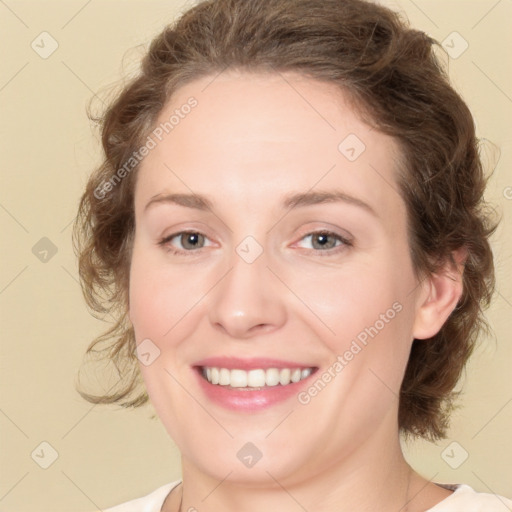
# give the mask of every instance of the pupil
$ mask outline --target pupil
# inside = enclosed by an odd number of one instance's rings
[[[182,240],[182,243],[183,247],[188,248],[196,248],[199,243],[201,234],[200,236],[198,233],[188,233],[184,235],[184,243]]]
[[[333,247],[333,243],[328,241],[330,236],[329,234],[317,234],[316,237],[317,243],[323,248],[327,247],[329,248]]]

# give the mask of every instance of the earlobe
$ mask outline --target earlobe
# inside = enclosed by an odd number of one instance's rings
[[[467,256],[467,249],[464,247],[452,252],[453,261],[446,261],[444,265],[440,268],[438,272],[426,278],[421,287],[420,300],[417,309],[413,331],[413,337],[416,339],[427,339],[437,334],[452,312],[456,307],[462,295],[463,289],[463,277],[464,267]]]

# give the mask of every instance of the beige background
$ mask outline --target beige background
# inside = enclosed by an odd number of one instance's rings
[[[99,159],[99,144],[85,113],[85,105],[93,95],[132,70],[142,46],[184,7],[183,1],[74,0],[57,2],[1,0],[0,5],[0,32],[2,52],[0,76],[1,158],[0,221],[2,236],[0,275],[0,304],[2,331],[0,367],[0,441],[0,511],[26,511],[79,512],[100,509],[142,494],[180,476],[179,453],[158,420],[150,420],[150,407],[130,411],[87,404],[74,390],[74,382],[86,345],[106,326],[88,314],[77,280],[77,268],[71,245],[71,224],[86,177]],[[512,52],[512,1],[404,0],[389,4],[405,11],[413,25],[450,44],[452,53],[461,51],[464,40],[450,34],[456,30],[469,45],[465,53],[449,61],[450,75],[476,115],[479,136],[489,141],[487,148],[499,147],[502,153],[486,151],[488,165],[497,167],[487,195],[503,211],[504,221],[493,243],[497,266],[498,292],[489,315],[496,337],[484,341],[468,369],[462,406],[454,418],[449,438],[435,445],[419,442],[406,447],[407,456],[423,475],[438,482],[466,482],[479,490],[512,496],[512,390],[510,374],[512,351],[510,332],[512,325],[512,238],[510,234],[512,207],[511,139],[512,77],[510,56]],[[38,36],[45,30],[58,42],[58,49],[45,60],[30,47],[34,39],[40,53],[51,49],[49,36]],[[42,260],[46,236],[58,251]],[[49,443],[59,457],[45,470],[40,465],[51,461],[52,449],[41,442]],[[470,456],[455,470],[449,466],[461,462],[465,450]]]

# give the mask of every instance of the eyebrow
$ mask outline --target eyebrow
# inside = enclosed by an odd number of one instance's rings
[[[377,213],[369,204],[358,198],[340,191],[315,191],[311,192],[301,193],[287,196],[284,201],[283,206],[288,209],[326,203],[339,202],[344,202],[361,208],[376,217],[378,217]]]
[[[175,204],[186,207],[206,211],[213,211],[213,204],[209,199],[204,196],[193,194],[183,194],[173,193],[171,194],[159,194],[151,198],[149,202],[145,205],[144,211],[147,211],[150,206],[160,204]]]
[[[376,217],[378,217],[377,213],[369,204],[358,198],[340,191],[309,191],[311,192],[299,193],[286,196],[283,201],[283,208],[291,210],[296,208],[327,203],[338,202],[344,202],[361,208]],[[213,211],[213,202],[205,196],[194,194],[171,193],[169,194],[159,194],[153,197],[145,206],[144,211],[147,211],[150,206],[160,204],[175,204],[189,208],[205,211]]]

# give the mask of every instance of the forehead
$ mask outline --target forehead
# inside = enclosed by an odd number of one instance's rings
[[[384,213],[402,207],[395,176],[399,154],[397,145],[392,138],[373,129],[361,120],[341,89],[334,84],[320,82],[294,74],[267,74],[224,72],[217,76],[204,77],[179,88],[162,111],[155,126],[159,136],[152,135],[157,145],[142,162],[136,193],[136,204],[164,191],[193,192],[214,196],[220,193],[245,207],[259,208],[291,191],[302,192],[316,188],[324,189],[335,188],[360,197]]]

